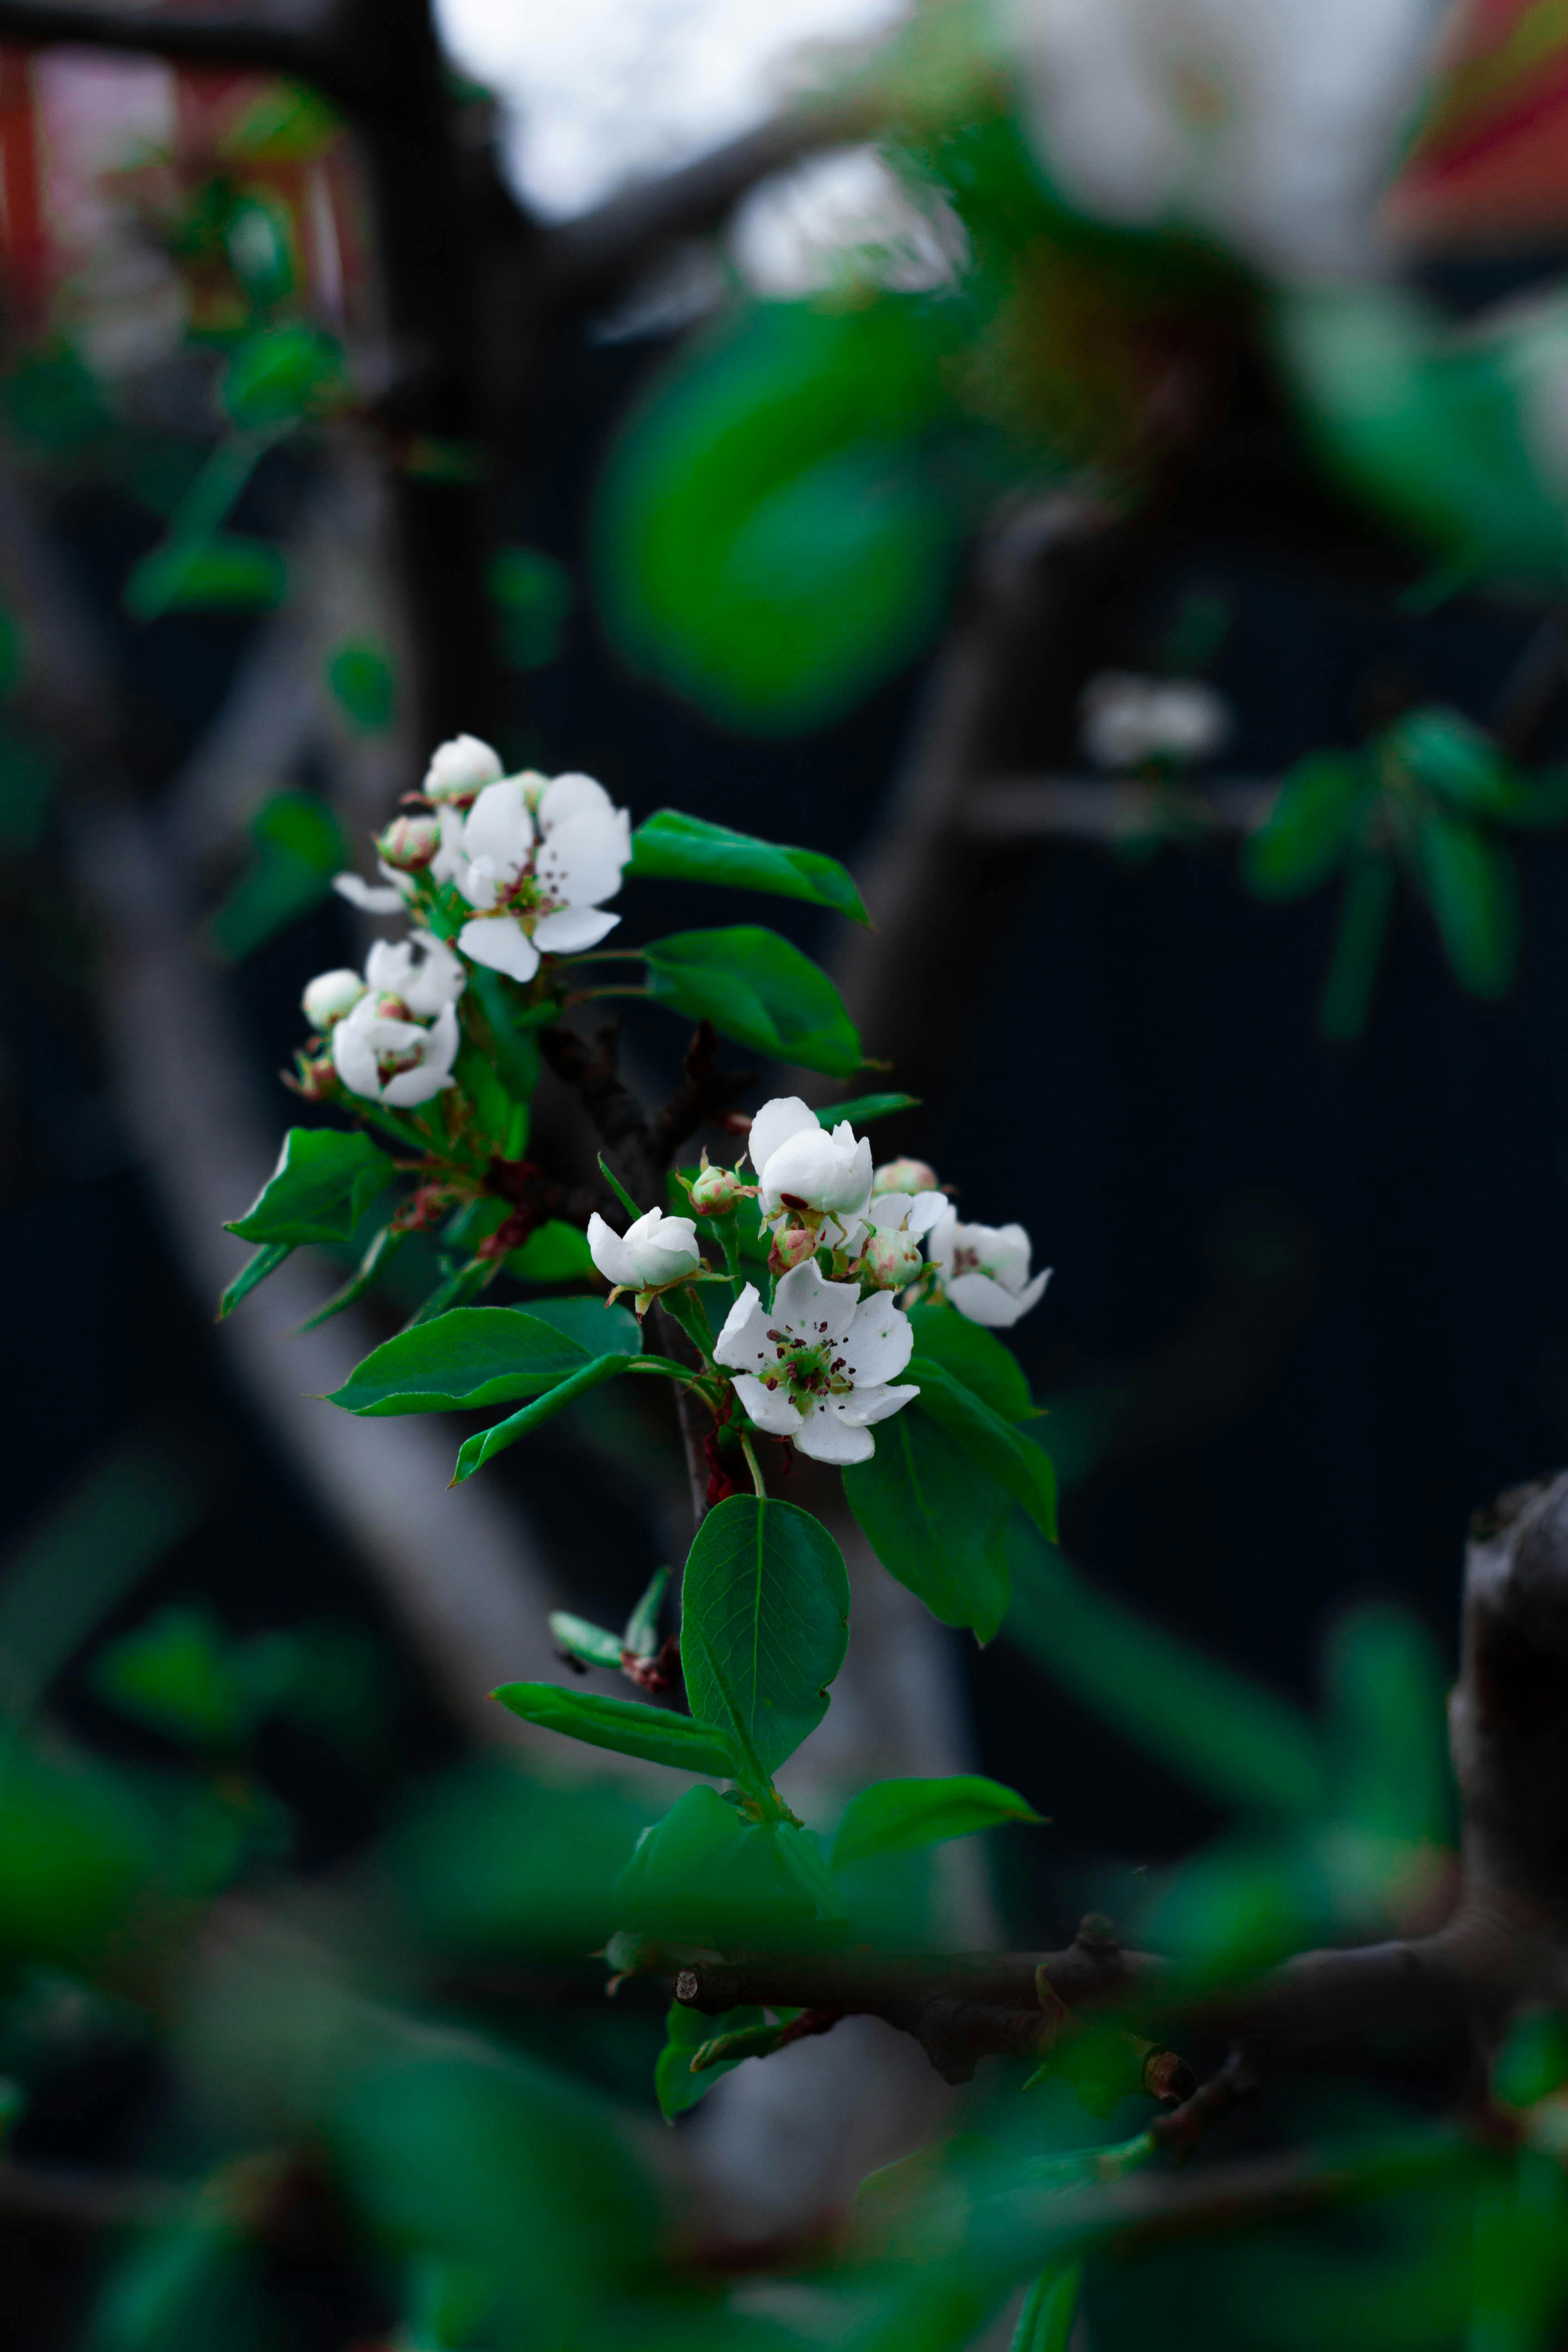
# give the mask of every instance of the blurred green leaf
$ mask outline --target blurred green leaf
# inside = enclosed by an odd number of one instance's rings
[[[337,703],[356,729],[368,734],[384,731],[392,722],[395,700],[395,672],[390,651],[376,639],[354,636],[341,641],[326,657],[326,677]]]
[[[1448,962],[1460,984],[1473,994],[1494,1001],[1507,992],[1517,964],[1520,928],[1517,874],[1510,851],[1466,819],[1430,805],[1418,820],[1419,876],[1438,927]]]
[[[352,863],[347,843],[330,808],[312,793],[289,792],[272,795],[260,805],[251,822],[252,861],[210,919],[209,935],[223,959],[237,962],[331,895],[332,877]]]
[[[251,1724],[244,1690],[233,1671],[228,1637],[212,1612],[199,1605],[175,1603],[161,1611],[144,1625],[106,1644],[92,1661],[91,1678],[97,1690],[122,1711],[155,1729],[219,1751],[236,1747]]]
[[[154,2230],[125,2253],[110,2272],[94,2310],[86,2341],[88,2352],[206,2352],[217,2343],[237,2352],[272,2352],[272,2331],[264,2293],[262,2270],[219,2179],[208,2183],[208,2194]]]
[[[267,310],[289,300],[298,283],[293,218],[289,208],[272,190],[254,184],[244,191],[234,205],[223,236],[223,246],[230,265],[251,303]]]
[[[221,390],[222,404],[237,427],[247,433],[275,429],[315,410],[342,385],[342,353],[332,337],[305,325],[289,324],[262,329],[239,346],[230,360]]]
[[[902,1110],[920,1107],[921,1098],[904,1094],[891,1092],[858,1097],[845,1102],[819,1107],[816,1112],[819,1122],[828,1131],[846,1119],[857,1128],[862,1128]]]
[[[823,971],[781,935],[758,926],[673,934],[647,947],[649,992],[657,1002],[696,1021],[709,1020],[721,1034],[772,1058],[844,1076],[862,1066],[861,1045],[834,984]]]
[[[920,1386],[920,1409],[962,1444],[973,1460],[1027,1513],[1047,1538],[1054,1540],[1057,1531],[1056,1489],[1053,1465],[1041,1449],[989,1406],[976,1391],[934,1360],[916,1353],[906,1369],[906,1377]]]
[[[1354,1039],[1364,1030],[1394,898],[1396,873],[1393,858],[1385,853],[1361,856],[1351,865],[1343,886],[1339,918],[1320,1008],[1320,1025],[1324,1036],[1344,1043]]]
[[[122,592],[127,610],[137,619],[152,620],[166,611],[183,609],[269,610],[283,603],[289,585],[288,564],[280,550],[263,540],[233,531],[217,531],[202,539],[174,538],[156,548],[135,565]]]
[[[525,673],[546,666],[558,657],[574,598],[571,577],[564,566],[539,551],[515,545],[500,550],[492,558],[488,575],[488,588],[498,615],[503,657],[511,668]]]
[[[847,1868],[877,1854],[919,1848],[1012,1822],[1039,1822],[1043,1818],[1016,1791],[976,1774],[933,1779],[914,1778],[880,1781],[858,1792],[850,1801],[839,1822],[829,1852],[829,1866],[836,1870]]]
[[[1243,852],[1243,869],[1248,884],[1259,896],[1277,899],[1302,895],[1321,886],[1348,853],[1373,787],[1363,761],[1354,755],[1320,751],[1298,762],[1286,776],[1265,824],[1247,838]]]
[[[364,1360],[329,1400],[347,1411],[370,1417],[480,1408],[542,1392],[578,1371],[595,1357],[630,1358],[641,1347],[638,1328],[630,1311],[587,1298],[535,1302],[529,1308],[463,1307],[452,1309],[394,1336]]]
[[[1390,1603],[1369,1603],[1346,1611],[1335,1621],[1326,1643],[1324,1672],[1335,1780],[1334,1816],[1370,1836],[1432,1848],[1454,1843],[1458,1828],[1447,1744],[1447,1701],[1450,1678],[1432,1633],[1413,1612]]]
[[[728,1779],[733,1776],[736,1762],[727,1740],[714,1730],[670,1710],[545,1684],[522,1682],[502,1685],[491,1695],[520,1717],[601,1748],[681,1769]]]
[[[773,844],[668,809],[660,809],[638,826],[633,836],[633,857],[625,877],[687,881],[761,891],[828,907],[863,923],[869,920],[853,878],[838,861],[821,853]]]
[[[1510,2106],[1526,2108],[1550,2097],[1568,2082],[1568,2022],[1557,2011],[1532,2005],[1513,2016],[1493,2065],[1493,2095]]]
[[[849,1587],[842,1556],[830,1532],[810,1512],[786,1502],[735,1494],[704,1517],[687,1559],[681,1587],[681,1658],[692,1716],[756,1758],[765,1774],[785,1760],[823,1718],[828,1705],[827,1689],[843,1664],[848,1640]]]
[[[1011,1496],[983,1471],[967,1447],[925,1412],[919,1399],[878,1428],[874,1458],[844,1470],[844,1489],[854,1517],[882,1565],[946,1624],[972,1627],[983,1643],[991,1640],[1006,1614],[1010,1587],[1005,1538],[1012,1506]]]
[[[665,1816],[643,1832],[617,1885],[616,1904],[619,1925],[673,1940],[723,1950],[820,1941],[825,1916],[815,1893],[815,1880],[825,1876],[816,1843],[810,1832],[787,1823],[764,1825],[750,1820],[712,1789],[701,1784],[687,1791]]]
[[[595,1272],[584,1232],[560,1220],[551,1219],[536,1230],[521,1246],[510,1252],[505,1262],[508,1273],[521,1280],[538,1283],[569,1282],[591,1279]]]
[[[1081,2263],[1054,2265],[1042,2272],[1027,2290],[1011,2345],[1011,2352],[1068,2352],[1077,2311],[1082,2278]]]
[[[969,1388],[995,1415],[1013,1424],[1034,1417],[1036,1411],[1027,1381],[1012,1350],[990,1330],[969,1320],[949,1304],[922,1302],[909,1309],[918,1352]]]
[[[395,1176],[389,1157],[360,1131],[294,1128],[286,1135],[276,1170],[249,1210],[224,1228],[250,1242],[295,1244],[348,1243],[365,1213]]]
[[[58,770],[52,751],[27,729],[5,717],[0,719],[0,852],[34,850],[41,840],[57,790]]]

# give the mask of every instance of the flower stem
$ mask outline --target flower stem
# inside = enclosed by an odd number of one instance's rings
[[[743,1430],[739,1430],[736,1433],[750,1471],[755,1493],[759,1499],[764,1501],[768,1499],[766,1487],[748,1433]]]

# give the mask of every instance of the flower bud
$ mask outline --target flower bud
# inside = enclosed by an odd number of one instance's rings
[[[366,983],[356,971],[342,968],[317,976],[306,987],[301,1001],[302,1010],[313,1031],[323,1034],[340,1019],[348,1014],[366,992]]]
[[[939,1180],[933,1169],[925,1162],[904,1156],[878,1168],[874,1172],[871,1188],[872,1198],[878,1198],[889,1193],[917,1193],[940,1190]]]
[[[775,1234],[768,1260],[769,1269],[776,1276],[791,1271],[816,1255],[816,1236],[804,1226],[787,1226]]]
[[[461,805],[472,801],[485,786],[500,779],[504,772],[499,754],[489,745],[470,735],[462,734],[441,744],[432,757],[422,788],[425,797],[434,803]]]
[[[692,1182],[689,1194],[690,1204],[695,1213],[714,1216],[731,1213],[749,1189],[734,1171],[721,1167],[709,1167],[703,1169]]]
[[[877,1232],[870,1234],[858,1271],[878,1289],[892,1290],[903,1287],[920,1274],[923,1263],[919,1244],[900,1233]]]
[[[403,817],[396,818],[377,839],[377,850],[387,865],[403,871],[419,871],[429,864],[440,845],[439,823],[432,817]]]
[[[313,1058],[300,1051],[296,1055],[296,1075],[290,1078],[285,1073],[285,1082],[304,1099],[314,1102],[331,1100],[341,1095],[342,1085],[331,1056],[325,1053]]]

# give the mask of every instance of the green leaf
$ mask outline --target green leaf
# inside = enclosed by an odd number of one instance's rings
[[[405,1232],[388,1225],[374,1234],[352,1277],[300,1327],[300,1335],[315,1328],[354,1304],[370,1290],[408,1238]]]
[[[655,1572],[644,1592],[626,1621],[622,1638],[624,1647],[636,1656],[652,1658],[660,1647],[658,1625],[665,1595],[670,1580],[671,1571],[668,1566],[660,1566]]]
[[[905,1377],[920,1385],[921,1412],[941,1424],[1013,1498],[1052,1541],[1057,1534],[1055,1474],[1047,1455],[988,1406],[976,1392],[931,1359],[912,1355]]]
[[[127,610],[144,621],[176,609],[270,610],[283,602],[289,588],[288,564],[280,550],[258,538],[232,531],[218,531],[196,541],[175,537],[142,558],[129,576],[122,594]]]
[[[396,1176],[392,1160],[361,1131],[295,1128],[287,1134],[275,1171],[249,1210],[225,1228],[246,1240],[272,1244],[343,1244],[349,1241],[367,1211]]]
[[[855,1097],[842,1103],[818,1108],[816,1114],[819,1124],[828,1131],[846,1119],[857,1128],[862,1128],[902,1110],[919,1107],[921,1098],[900,1093],[887,1092]]]
[[[879,1781],[856,1794],[841,1818],[829,1852],[829,1867],[843,1870],[879,1854],[913,1850],[1011,1822],[1040,1822],[1043,1818],[1018,1793],[994,1780],[973,1774],[934,1779],[912,1778]]]
[[[827,1709],[827,1689],[843,1664],[847,1643],[849,1588],[842,1554],[829,1532],[811,1513],[791,1503],[737,1494],[710,1511],[694,1539],[683,1576],[681,1651],[688,1696],[694,1717],[744,1742],[770,1775],[817,1726]]]
[[[280,1266],[292,1255],[293,1244],[268,1244],[258,1250],[221,1295],[216,1312],[216,1320],[223,1321],[251,1291]]]
[[[1016,1423],[1037,1416],[1026,1379],[1011,1349],[991,1330],[973,1322],[947,1303],[918,1303],[910,1312],[917,1352],[973,1391],[990,1410],[1006,1423]]]
[[[668,2123],[694,2105],[719,2079],[745,2059],[743,2052],[697,2073],[692,2073],[690,2061],[698,2050],[719,2034],[765,2025],[767,2013],[761,2007],[748,2006],[710,2016],[682,2002],[672,2002],[667,2016],[667,2039],[655,2065],[655,2091],[660,2111]]]
[[[616,1889],[616,1916],[621,1925],[659,1937],[722,1949],[822,1940],[825,1911],[814,1894],[813,1864],[822,1870],[813,1835],[790,1823],[757,1823],[709,1785],[689,1790],[661,1820],[644,1831]]]
[[[1335,1620],[1325,1647],[1324,1674],[1335,1781],[1334,1818],[1370,1838],[1436,1847],[1453,1844],[1457,1830],[1447,1733],[1447,1699],[1451,1675],[1430,1631],[1413,1612],[1393,1603],[1370,1603],[1352,1608]]]
[[[606,1630],[566,1612],[551,1612],[547,1620],[551,1634],[557,1646],[587,1664],[619,1670],[623,1648],[619,1638]]]
[[[522,1719],[603,1748],[677,1769],[729,1780],[734,1773],[734,1759],[726,1742],[712,1730],[678,1713],[648,1705],[541,1683],[521,1682],[499,1687],[491,1696]]]
[[[1028,2289],[1009,2352],[1067,2352],[1072,2334],[1082,2277],[1082,2263],[1071,2262],[1051,2266],[1041,2272]]]
[[[585,1298],[537,1302],[531,1308],[458,1307],[410,1328],[386,1341],[362,1362],[329,1401],[363,1416],[471,1410],[542,1393],[583,1370],[594,1359],[630,1360],[641,1344],[635,1318],[627,1310]]]
[[[584,1232],[561,1220],[552,1218],[537,1229],[521,1246],[510,1252],[505,1261],[507,1271],[518,1279],[534,1282],[563,1282],[591,1278],[595,1271]]]
[[[237,426],[247,432],[274,430],[313,409],[342,383],[342,352],[333,338],[302,325],[286,325],[262,330],[241,344],[232,357],[222,387],[222,403]]]
[[[331,895],[332,877],[351,862],[347,843],[331,810],[314,793],[287,793],[271,795],[251,819],[252,856],[248,866],[211,917],[208,934],[221,957],[236,962]]]
[[[653,999],[695,1021],[709,1020],[720,1033],[773,1059],[848,1076],[862,1066],[861,1044],[831,980],[794,945],[776,933],[760,927],[745,926],[726,929],[693,931],[657,940],[645,949]]]
[[[920,1399],[877,1429],[874,1458],[844,1470],[844,1487],[854,1517],[883,1566],[946,1624],[973,1628],[983,1643],[993,1638],[1006,1613],[1010,1587],[1005,1537],[1012,1505],[1010,1496],[980,1468],[969,1449],[922,1410]]]
[[[1473,994],[1494,1001],[1505,994],[1513,978],[1519,950],[1520,919],[1517,875],[1510,851],[1465,818],[1431,807],[1423,812],[1418,827],[1419,875],[1438,927],[1448,962],[1461,986]]]
[[[486,583],[499,618],[503,659],[510,668],[525,672],[542,667],[558,657],[574,598],[572,578],[565,567],[538,550],[515,545],[499,550],[491,560]]]
[[[595,1387],[636,1367],[661,1370],[681,1380],[688,1376],[681,1369],[657,1358],[640,1358],[625,1354],[608,1354],[584,1363],[582,1369],[511,1416],[463,1444],[451,1485],[463,1483],[499,1454]]]
[[[395,700],[395,674],[390,651],[378,640],[363,636],[342,639],[328,655],[325,667],[328,684],[339,706],[356,729],[366,733],[382,732],[391,725]]]
[[[1304,895],[1325,881],[1350,850],[1372,787],[1366,765],[1353,755],[1320,751],[1298,762],[1284,780],[1266,823],[1243,845],[1243,870],[1248,885],[1260,897],[1281,899]]]
[[[231,1747],[248,1726],[244,1695],[230,1667],[225,1632],[205,1608],[176,1604],[164,1609],[144,1625],[106,1644],[94,1658],[89,1675],[97,1690],[126,1713],[157,1729],[210,1747]]]
[[[658,879],[714,884],[770,893],[828,907],[863,923],[869,920],[853,878],[838,861],[821,853],[764,841],[671,809],[660,809],[641,824],[633,836],[633,855],[626,879]]]
[[[482,966],[469,966],[469,985],[483,1012],[489,1030],[495,1064],[503,1084],[515,1101],[528,1103],[536,1090],[541,1074],[541,1051],[533,1030],[520,1025],[514,986],[504,975]]]

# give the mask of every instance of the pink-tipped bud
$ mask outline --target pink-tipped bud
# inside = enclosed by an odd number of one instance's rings
[[[869,1237],[858,1271],[879,1289],[899,1289],[913,1280],[921,1269],[922,1260],[919,1244],[901,1233],[876,1232]]]
[[[382,859],[395,869],[411,872],[421,870],[430,863],[440,844],[440,830],[438,821],[426,815],[397,818],[378,837],[376,845]]]
[[[730,1213],[749,1189],[734,1171],[721,1167],[703,1168],[692,1182],[689,1196],[691,1208],[697,1214],[713,1216]]]
[[[339,1020],[346,1016],[366,993],[366,984],[358,972],[344,968],[319,975],[307,985],[301,1000],[302,1010],[312,1030],[324,1035]]]
[[[873,1199],[894,1193],[918,1193],[940,1190],[938,1176],[929,1164],[905,1156],[878,1168],[873,1174],[871,1192]]]
[[[778,1276],[791,1271],[815,1255],[817,1238],[805,1227],[789,1226],[779,1232],[774,1237],[768,1262],[770,1271]]]
[[[296,1055],[296,1076],[285,1075],[285,1081],[292,1090],[309,1101],[319,1102],[334,1099],[342,1092],[342,1084],[330,1055],[324,1054],[313,1058],[301,1052]]]

